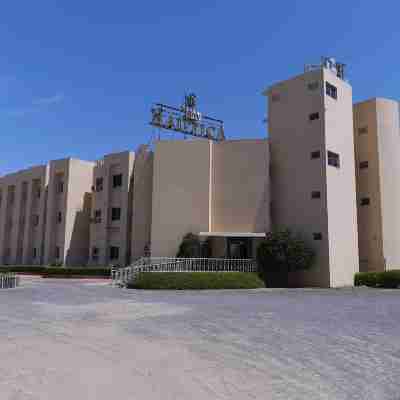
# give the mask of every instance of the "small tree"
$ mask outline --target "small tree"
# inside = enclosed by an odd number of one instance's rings
[[[257,261],[260,274],[268,286],[288,286],[288,278],[289,272],[308,269],[312,266],[315,258],[315,253],[313,249],[308,246],[301,236],[292,233],[288,228],[282,231],[270,232],[267,234],[265,239],[259,246],[257,250]]]
[[[200,241],[197,235],[192,234],[194,233],[189,233],[184,236],[184,237],[181,244],[180,245],[177,255],[178,258],[196,258],[200,257],[201,253],[201,246]]]

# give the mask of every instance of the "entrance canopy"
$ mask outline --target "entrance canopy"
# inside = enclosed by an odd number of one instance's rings
[[[201,232],[200,231],[199,236],[208,237],[225,237],[230,238],[228,237],[241,238],[262,238],[266,237],[266,233],[264,232],[254,233],[256,232]]]

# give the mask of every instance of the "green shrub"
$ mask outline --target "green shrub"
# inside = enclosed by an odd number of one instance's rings
[[[73,268],[59,267],[33,266],[7,266],[3,267],[0,267],[0,273],[12,272],[19,273],[36,274],[41,275],[44,277],[59,277],[81,276],[110,277],[111,272],[110,268],[95,268],[81,267],[83,268],[75,267]]]
[[[400,287],[400,270],[390,270],[392,271],[376,272],[364,272],[355,274],[354,281],[355,286],[364,286],[386,288],[396,288]]]
[[[181,243],[176,257],[181,258],[198,258],[202,257],[206,258],[210,257],[211,250],[209,237],[205,242],[201,242],[198,236],[192,233],[187,233],[184,237]]]
[[[263,282],[256,273],[230,272],[152,272],[144,272],[139,274],[136,280],[128,285],[128,288],[137,289],[145,289],[156,290],[160,289],[177,290],[183,290],[222,289],[249,289],[265,287]]]
[[[267,286],[288,286],[288,274],[295,271],[309,269],[313,264],[315,257],[315,252],[299,235],[293,234],[289,229],[273,232],[267,233],[266,238],[260,244],[257,249],[257,262],[260,275],[263,279]]]

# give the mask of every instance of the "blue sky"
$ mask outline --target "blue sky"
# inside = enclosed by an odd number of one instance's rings
[[[25,1],[16,0],[3,2],[0,17],[0,118],[1,143],[0,174],[69,156],[85,159],[96,159],[106,153],[136,148],[140,143],[148,143],[152,133],[149,123],[151,103],[159,101],[179,105],[185,91],[193,91],[198,95],[201,112],[225,120],[226,134],[229,138],[265,136],[265,101],[260,92],[269,85],[301,72],[305,63],[318,62],[321,55],[331,55],[348,64],[348,74],[356,101],[376,96],[400,99],[399,21],[400,2],[341,1],[218,1],[204,0],[197,2],[174,1],[137,1],[51,0]]]

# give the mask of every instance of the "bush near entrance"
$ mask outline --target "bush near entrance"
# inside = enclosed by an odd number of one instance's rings
[[[267,286],[274,287],[287,287],[289,273],[294,271],[310,269],[315,259],[315,251],[305,242],[301,236],[297,235],[286,229],[286,230],[271,232],[267,233],[265,240],[257,247],[257,262],[260,275]]]
[[[363,272],[355,274],[354,282],[355,286],[365,286],[381,288],[400,288],[400,270],[390,270],[392,271],[376,272]]]
[[[211,253],[209,239],[202,243],[197,235],[189,233],[184,236],[179,248],[178,252],[176,256],[178,258],[201,258],[199,257],[209,258]]]
[[[161,289],[174,290],[188,290],[217,289],[252,289],[265,287],[263,282],[256,273],[232,272],[155,272],[144,272],[139,274],[135,281],[127,285],[128,288],[135,289],[142,289],[157,290]]]

